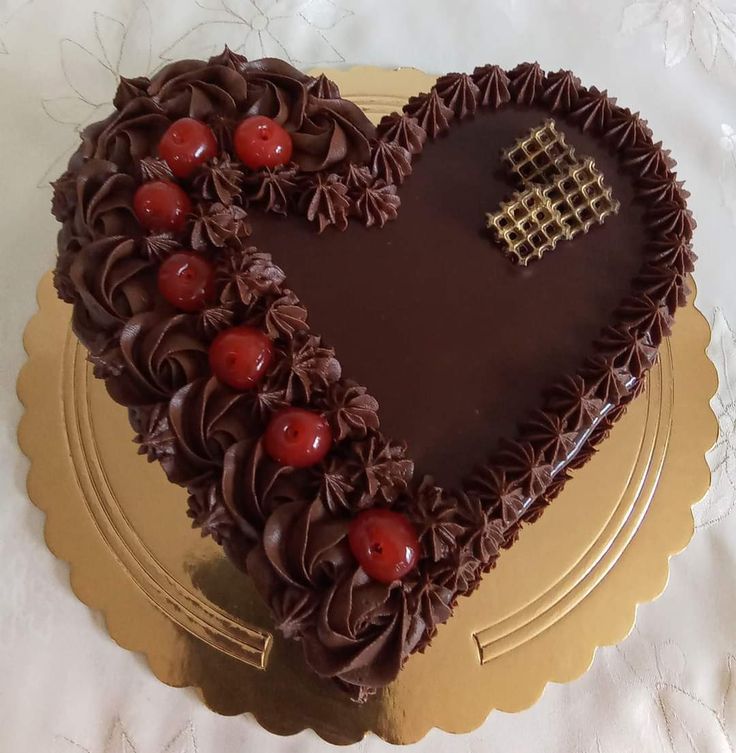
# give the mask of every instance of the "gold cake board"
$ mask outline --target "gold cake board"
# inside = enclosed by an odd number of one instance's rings
[[[686,546],[693,533],[691,506],[707,491],[710,475],[704,456],[717,437],[717,423],[708,403],[718,385],[715,371],[704,352],[710,338],[707,322],[692,304],[679,312],[673,337],[664,345],[645,392],[634,402],[595,458],[578,472],[538,523],[526,529],[473,596],[463,601],[425,654],[412,657],[396,682],[372,701],[360,707],[306,669],[298,646],[274,633],[268,614],[246,577],[231,565],[218,546],[189,529],[185,491],[169,483],[160,467],[137,455],[126,411],[108,398],[102,382],[93,378],[83,350],[69,330],[70,307],[57,299],[48,274],[38,288],[39,311],[27,326],[25,342],[29,358],[19,377],[18,392],[26,410],[19,428],[19,443],[31,462],[27,485],[30,497],[47,515],[45,534],[50,550],[70,564],[72,589],[84,603],[103,612],[109,633],[121,646],[144,654],[154,674],[167,685],[196,687],[209,707],[220,714],[252,713],[262,726],[278,734],[292,734],[309,727],[334,744],[356,742],[369,731],[392,743],[416,742],[433,727],[460,734],[478,727],[492,710],[519,711],[535,703],[546,683],[571,681],[589,668],[596,647],[620,642],[632,628],[637,604],[658,597],[667,582],[669,557]],[[409,95],[428,88],[433,79],[415,70],[355,69],[329,72],[345,96],[359,103],[373,119],[400,107]]]

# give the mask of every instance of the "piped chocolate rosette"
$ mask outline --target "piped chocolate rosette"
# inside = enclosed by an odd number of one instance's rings
[[[570,470],[582,466],[639,389],[687,293],[686,280],[695,260],[690,244],[694,223],[670,158],[641,119],[595,88],[587,89],[568,71],[546,74],[535,63],[507,71],[492,65],[441,77],[429,93],[411,98],[402,112],[385,117],[377,127],[325,77],[311,77],[276,59],[250,61],[227,50],[208,61],[182,61],[168,65],[152,78],[122,79],[109,118],[87,127],[65,173],[54,184],[53,213],[60,223],[55,284],[61,298],[73,305],[72,326],[113,399],[127,407],[141,455],[160,463],[171,481],[186,488],[192,524],[220,544],[233,562],[249,573],[284,636],[301,642],[307,664],[361,700],[393,681],[410,655],[426,648],[461,596],[471,594],[499,555],[563,488]],[[649,237],[631,292],[596,341],[593,356],[547,390],[540,406],[456,489],[441,488],[428,476],[416,477],[406,445],[381,433],[378,401],[343,373],[333,348],[310,328],[307,310],[270,254],[258,247],[258,218],[266,214],[299,215],[321,232],[356,222],[379,228],[400,215],[400,190],[426,144],[482,111],[538,107],[608,144],[632,179]]]

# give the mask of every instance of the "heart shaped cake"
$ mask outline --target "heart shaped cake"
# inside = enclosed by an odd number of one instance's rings
[[[141,454],[160,463],[171,481],[186,488],[191,522],[218,542],[236,565],[249,573],[283,635],[301,642],[307,664],[360,699],[393,681],[412,652],[424,651],[461,596],[471,594],[501,553],[561,490],[572,470],[583,465],[640,388],[686,296],[694,223],[669,153],[654,141],[645,121],[596,88],[585,88],[570,71],[546,73],[534,62],[506,71],[492,64],[442,78],[376,126],[325,77],[310,77],[277,59],[250,61],[227,50],[208,61],[180,60],[148,78],[122,79],[109,118],[87,127],[66,171],[54,184],[53,213],[61,223],[55,281],[59,296],[73,305],[72,326],[113,399],[127,408]]]

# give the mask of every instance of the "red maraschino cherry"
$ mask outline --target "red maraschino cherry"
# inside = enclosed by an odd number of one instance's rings
[[[349,545],[354,556],[362,568],[372,579],[384,583],[389,583],[402,578],[415,567],[418,558],[419,546],[417,534],[411,523],[404,515],[388,509],[374,507],[362,512],[351,522],[348,534]]]
[[[162,137],[158,147],[159,155],[168,165],[175,176],[179,178],[187,178],[200,166],[217,154],[217,141],[213,132],[207,125],[195,119],[186,117],[172,123]]]
[[[320,414],[300,408],[285,408],[274,416],[267,427],[264,436],[264,448],[268,455],[280,464],[297,468],[309,467],[321,461],[330,450],[332,443],[332,433],[328,422]]]
[[[290,134],[279,124],[270,118],[263,116],[252,116],[242,121],[235,130],[233,142],[238,157],[249,169],[273,168],[288,163],[291,158],[293,146]]]
[[[192,251],[182,251],[173,254],[163,261],[159,269],[158,278],[158,287],[161,294],[170,304],[185,312],[195,312],[201,310],[214,297],[214,268],[206,259]]]
[[[134,212],[138,220],[145,229],[156,233],[171,232],[177,233],[182,231],[186,224],[187,216],[192,212],[192,205],[188,196],[181,187],[171,181],[153,181],[142,184],[136,191],[133,200]]]
[[[242,325],[225,330],[218,335],[210,346],[209,357],[211,369],[219,381],[237,390],[247,390],[256,385],[263,377],[269,368],[273,355],[273,344],[265,333],[253,327]]]

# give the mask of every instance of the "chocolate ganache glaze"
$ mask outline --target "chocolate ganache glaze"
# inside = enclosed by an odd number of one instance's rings
[[[489,64],[469,74],[448,74],[375,127],[326,77],[311,78],[278,59],[250,61],[227,50],[211,60],[173,62],[151,78],[122,79],[111,117],[87,128],[65,174],[54,184],[53,213],[61,223],[55,281],[60,297],[74,305],[72,325],[113,398],[128,408],[140,453],[161,463],[170,480],[187,488],[192,524],[221,544],[230,558],[249,573],[284,635],[301,642],[308,665],[361,700],[393,680],[411,653],[424,650],[461,595],[470,594],[526,521],[534,521],[576,468],[584,464],[638,390],[687,293],[686,278],[693,267],[691,215],[672,161],[641,119],[596,88],[586,89],[571,72],[546,73],[535,63],[508,71]],[[620,214],[526,268],[513,267],[483,229],[483,217],[517,188],[500,169],[499,152],[531,127],[553,115],[577,152],[593,156],[621,204]],[[171,122],[186,115],[208,123],[218,139],[218,154],[183,184],[195,207],[184,234],[145,233],[132,212],[132,194],[145,181],[173,178],[157,154],[158,141]],[[409,517],[421,541],[418,565],[403,579],[385,585],[370,578],[352,556],[346,534],[359,510],[389,506]],[[335,445],[321,464],[303,470],[277,464],[264,450],[262,436],[271,415],[286,405],[322,412],[331,425]],[[266,331],[276,351],[272,367],[256,389],[237,393],[211,377],[208,346],[217,333],[239,323]],[[197,314],[176,311],[157,293],[156,278],[160,262],[182,246],[209,255],[216,267],[216,298]],[[233,156],[232,133],[239,121],[251,115],[270,116],[291,132],[293,163],[275,169],[249,170]]]

